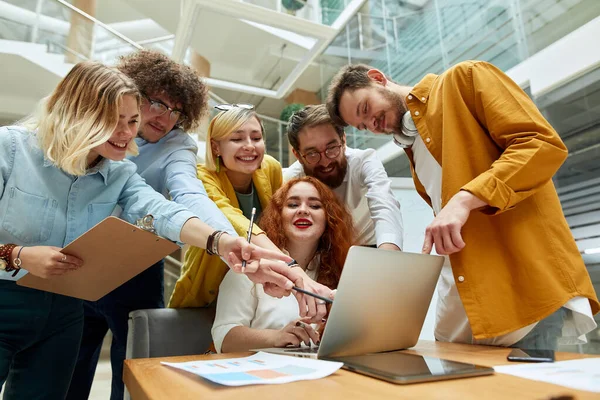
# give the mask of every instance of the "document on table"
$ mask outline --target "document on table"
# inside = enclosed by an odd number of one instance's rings
[[[551,383],[567,387],[578,390],[582,390],[600,393],[600,358],[588,358],[586,359],[573,360],[550,363],[528,364],[497,366],[493,368],[496,372],[508,374],[523,378]]]
[[[240,386],[258,384],[279,384],[303,380],[310,380],[322,378],[330,375],[342,367],[344,363],[271,354],[263,352],[259,352],[251,356],[242,358],[222,359],[207,361],[195,361],[179,363],[162,362],[164,365],[189,372],[219,384],[229,386]]]

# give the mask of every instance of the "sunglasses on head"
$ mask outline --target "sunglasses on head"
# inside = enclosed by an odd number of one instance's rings
[[[241,103],[242,104],[223,104],[215,105],[214,108],[221,111],[226,111],[230,110],[234,108],[240,108],[248,110],[250,110],[254,109],[254,105]]]

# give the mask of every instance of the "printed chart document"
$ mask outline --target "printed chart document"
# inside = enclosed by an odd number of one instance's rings
[[[195,361],[179,363],[162,362],[164,365],[186,371],[202,377],[216,383],[228,386],[240,386],[258,384],[279,384],[303,380],[310,380],[322,378],[330,375],[342,367],[343,363],[271,354],[263,352],[259,352],[251,356],[242,358],[222,359],[211,361]]]
[[[526,364],[499,366],[493,367],[496,372],[508,374],[523,378],[551,383],[567,387],[578,390],[582,390],[600,393],[600,358],[586,358],[588,359],[573,360],[550,363]]]

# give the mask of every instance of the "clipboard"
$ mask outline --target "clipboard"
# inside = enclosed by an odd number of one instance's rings
[[[90,301],[96,301],[179,248],[176,244],[153,233],[112,216],[106,218],[65,247],[61,253],[75,256],[83,260],[84,264],[81,268],[66,273],[62,275],[46,279],[35,276],[29,273],[17,281],[18,285]]]

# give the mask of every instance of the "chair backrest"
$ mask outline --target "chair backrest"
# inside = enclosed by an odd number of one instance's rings
[[[212,342],[211,330],[215,314],[215,307],[202,308],[172,309],[155,309],[137,310],[130,313],[128,323],[129,327],[127,340],[126,359],[140,358],[203,354],[208,350]]]

